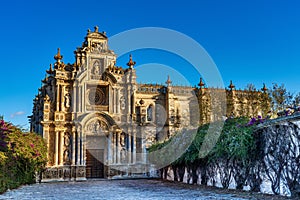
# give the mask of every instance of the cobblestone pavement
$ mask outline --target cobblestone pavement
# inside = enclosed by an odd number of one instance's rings
[[[207,189],[195,186],[190,186],[186,184],[174,183],[157,180],[151,180],[141,179],[139,180],[104,180],[80,182],[70,182],[46,183],[23,186],[18,189],[7,192],[0,196],[0,199],[48,199],[64,199],[62,200],[71,199],[81,200],[98,199],[107,199],[120,200],[124,199],[128,200],[149,199],[153,200],[157,199],[161,200],[174,199],[219,199],[229,200],[234,199],[258,199],[246,195],[225,193],[220,190]],[[265,198],[258,198],[263,199]]]

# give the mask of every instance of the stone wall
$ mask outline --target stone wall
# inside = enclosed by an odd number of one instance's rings
[[[190,165],[170,166],[160,170],[162,178],[170,180],[183,182],[191,184],[197,184],[213,186],[224,188],[239,189],[248,190],[258,192],[282,195],[287,196],[300,196],[300,127],[299,129],[300,121],[295,118],[289,119],[271,120],[266,124],[263,124],[256,129],[254,133],[258,151],[253,155],[249,165],[245,165],[234,160],[220,160],[210,163],[204,160],[200,160]]]

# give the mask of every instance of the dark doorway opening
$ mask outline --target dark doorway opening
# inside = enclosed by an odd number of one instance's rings
[[[86,178],[104,178],[104,165],[103,163],[104,153],[103,149],[88,149],[90,150],[86,150]]]

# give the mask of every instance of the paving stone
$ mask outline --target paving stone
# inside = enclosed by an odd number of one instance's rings
[[[178,184],[170,183],[158,180],[151,180],[141,179],[139,180],[103,180],[80,182],[66,182],[46,183],[29,185],[23,186],[18,189],[9,191],[0,196],[0,199],[22,199],[20,200],[45,199],[64,200],[71,199],[82,200],[97,199],[102,200],[106,199],[121,200],[131,200],[146,199],[157,200],[180,199],[184,200],[195,199],[222,199],[227,200],[233,199],[237,200],[243,198],[238,198],[232,194],[221,194],[216,192],[195,187],[187,187],[182,184]]]

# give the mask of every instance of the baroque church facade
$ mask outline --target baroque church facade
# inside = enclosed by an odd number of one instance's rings
[[[48,150],[48,161],[46,170],[43,174],[42,180],[84,180],[88,178],[110,178],[114,176],[125,175],[142,174],[149,171],[151,166],[147,159],[147,147],[157,142],[165,140],[184,128],[195,127],[212,121],[221,120],[222,116],[250,116],[266,115],[270,107],[265,85],[261,91],[237,90],[231,82],[228,88],[221,89],[217,88],[207,88],[201,78],[198,87],[173,86],[169,76],[165,85],[151,84],[138,84],[136,80],[135,63],[130,55],[126,68],[116,66],[116,55],[108,46],[108,39],[105,32],[100,32],[96,26],[94,31],[89,30],[81,47],[74,50],[76,61],[72,64],[65,64],[62,60],[62,56],[59,49],[54,57],[55,62],[46,72],[47,74],[38,93],[34,99],[33,113],[30,117],[31,131],[41,134],[46,141]],[[212,108],[215,104],[227,109],[217,114]],[[218,100],[218,94],[225,96],[223,101]]]

